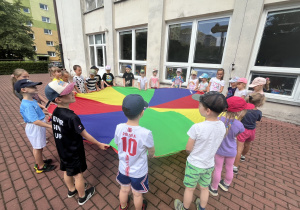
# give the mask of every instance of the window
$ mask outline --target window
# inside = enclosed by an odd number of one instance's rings
[[[48,10],[48,6],[44,4],[41,4],[40,2],[40,9],[47,10]]]
[[[32,22],[31,21],[27,21],[29,22],[26,22],[26,26],[30,26],[31,27],[32,26]]]
[[[297,79],[297,77],[295,76],[289,76],[285,75],[275,74],[269,73],[271,74],[263,73],[253,73],[251,78],[251,82],[257,77],[262,77],[267,78],[267,82],[265,86],[264,84],[264,92],[266,93],[279,94],[284,95],[291,96],[293,91],[295,87],[295,83]]]
[[[268,100],[279,100],[299,104],[300,100],[300,90],[299,86],[300,76],[300,61],[299,57],[300,53],[300,8],[295,8],[293,9],[289,9],[277,11],[265,11],[263,19],[264,23],[262,26],[261,34],[259,34],[255,47],[251,62],[252,66],[250,66],[250,74],[251,82],[255,77],[260,76],[268,79],[264,90],[266,93]]]
[[[49,46],[54,46],[53,43],[53,41],[46,41],[46,45]]]
[[[208,63],[221,64],[227,31],[228,30],[229,18],[225,18],[221,19],[204,21],[198,21],[197,39],[194,59],[194,63]]]
[[[50,18],[42,16],[42,21],[45,22],[50,23]]]
[[[129,64],[132,68],[132,73],[136,75],[139,75],[142,69],[146,71],[147,48],[147,30],[146,28],[143,28],[139,29],[133,29],[119,32],[118,40],[119,46],[119,73],[123,74],[125,71],[125,66]]]
[[[33,50],[36,51],[37,51],[37,47],[35,46],[33,46]]]
[[[52,31],[48,29],[44,29],[44,33],[50,35],[52,35]]]
[[[23,11],[26,13],[30,13],[30,9],[28,8],[23,8]]]
[[[96,34],[98,35],[94,35],[88,36],[89,47],[90,55],[90,63],[92,67],[94,65],[100,67],[105,67],[103,66],[107,65],[106,58],[106,49],[105,38],[105,34]]]
[[[34,34],[29,34],[29,36],[33,39],[35,39]]]
[[[56,53],[51,51],[48,51],[48,55],[51,57],[56,57]]]
[[[90,11],[95,9],[98,8],[103,7],[104,5],[104,0],[86,0],[86,11]]]
[[[191,38],[192,28],[192,23],[184,23],[182,24],[178,24],[170,25],[169,30],[169,41],[168,56],[167,61],[170,62],[188,62],[189,51]]]
[[[164,82],[171,83],[171,81],[176,74],[176,68],[182,68],[182,75],[186,84],[187,80],[190,76],[191,69],[197,70],[200,77],[200,72],[207,73],[211,76],[214,76],[218,68],[222,68],[223,53],[225,48],[227,34],[230,18],[228,17],[220,17],[220,18],[200,20],[199,19],[195,19],[189,22],[175,23],[168,24],[166,29],[167,33],[166,54],[165,56]]]

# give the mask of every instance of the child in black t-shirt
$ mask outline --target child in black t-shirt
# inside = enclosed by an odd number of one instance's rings
[[[87,140],[97,145],[100,149],[105,150],[110,146],[99,142],[86,131],[79,118],[73,111],[69,109],[69,104],[75,102],[75,97],[73,91],[75,83],[71,83],[69,84],[62,81],[52,81],[45,87],[45,94],[49,101],[55,102],[57,106],[52,115],[52,125],[55,142],[60,159],[60,168],[64,173],[64,179],[68,189],[68,198],[75,196],[78,192],[79,197],[78,204],[83,205],[95,192],[94,186],[86,190],[83,176],[83,172],[87,169],[84,146],[83,143],[83,137]]]
[[[110,73],[111,69],[112,68],[108,65],[104,68],[106,69],[106,73],[104,73],[102,79],[103,77],[103,82],[104,88],[106,87],[115,86],[115,84],[114,77],[112,73]]]
[[[130,87],[132,86],[133,88],[134,84],[134,77],[133,73],[129,72],[131,71],[131,66],[129,65],[127,65],[125,70],[127,71],[123,74],[123,86],[126,87]]]

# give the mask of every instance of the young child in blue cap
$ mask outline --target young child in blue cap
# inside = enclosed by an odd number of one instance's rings
[[[129,209],[129,193],[132,188],[135,209],[146,209],[148,203],[143,198],[143,193],[147,193],[149,189],[148,182],[148,159],[153,157],[155,152],[152,132],[149,130],[140,126],[139,121],[143,116],[145,107],[148,107],[148,103],[138,94],[132,94],[125,97],[123,101],[122,108],[123,111],[128,120],[126,123],[121,123],[116,127],[115,136],[115,142],[118,147],[119,167],[119,171],[116,179],[121,186],[119,195],[120,203],[119,209]],[[148,157],[147,156],[148,151]]]
[[[51,128],[53,127],[45,122],[45,115],[42,110],[39,106],[36,100],[33,99],[33,95],[37,94],[38,90],[37,89],[37,85],[41,85],[43,82],[33,82],[27,79],[23,79],[18,81],[14,85],[14,89],[23,96],[23,98],[20,107],[20,112],[26,124],[25,131],[28,138],[33,148],[33,153],[35,160],[35,164],[34,168],[37,173],[48,172],[54,170],[55,166],[49,164],[53,161],[51,159],[43,160],[43,154],[42,156],[43,149],[46,145],[46,128]]]

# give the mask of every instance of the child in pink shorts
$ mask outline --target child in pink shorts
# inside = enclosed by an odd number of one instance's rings
[[[233,172],[238,175],[238,166],[240,161],[245,161],[245,156],[248,152],[250,148],[250,144],[255,138],[255,134],[256,122],[261,120],[262,114],[261,110],[256,109],[261,106],[262,106],[265,100],[265,96],[259,93],[254,92],[246,98],[247,102],[252,104],[256,107],[252,110],[248,110],[247,112],[241,121],[245,128],[245,131],[237,136],[237,153],[234,164],[233,168]]]

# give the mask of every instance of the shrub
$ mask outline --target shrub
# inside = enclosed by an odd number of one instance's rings
[[[29,74],[38,73],[47,73],[48,71],[48,62],[42,62],[24,61],[1,61],[0,64],[0,75],[7,75],[12,74],[14,69],[18,68],[25,69]]]

